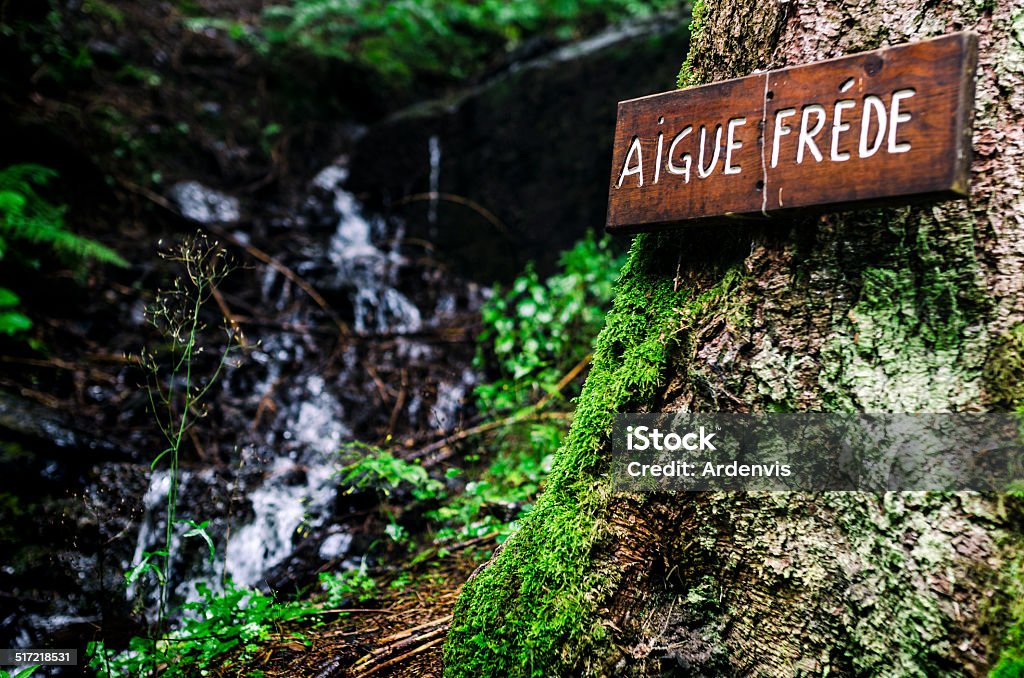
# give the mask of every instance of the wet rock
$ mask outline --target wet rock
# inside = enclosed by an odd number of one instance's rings
[[[80,428],[67,413],[46,407],[4,391],[0,391],[0,432],[6,440],[16,439],[45,450],[88,451],[99,456],[111,458],[124,456],[124,451],[113,441],[107,438],[89,434]]]
[[[168,191],[168,196],[185,218],[202,223],[226,223],[237,222],[240,218],[240,207],[238,199],[206,186],[196,181],[185,181],[174,184]]]

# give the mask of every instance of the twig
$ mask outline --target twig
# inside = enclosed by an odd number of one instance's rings
[[[400,662],[424,651],[444,641],[446,636],[441,636],[421,645],[406,653],[393,658],[375,666],[364,672],[357,674],[357,678],[365,678],[373,674],[382,669]]]
[[[429,559],[436,557],[442,549],[449,554],[486,542],[493,540],[499,535],[499,531],[494,531],[485,535],[460,542],[450,546],[446,546],[442,543],[437,545],[430,546],[421,553],[422,558],[420,563],[429,562]]]
[[[118,377],[94,368],[86,368],[57,358],[41,359],[22,358],[4,355],[6,356],[0,356],[0,362],[25,365],[35,367],[43,367],[74,372],[85,372],[91,379],[108,383],[116,383]],[[87,361],[90,358],[86,356]]]
[[[346,338],[351,336],[351,331],[341,318],[336,314],[327,302],[314,288],[291,269],[260,249],[243,242],[220,227],[214,224],[206,223],[204,227],[219,237],[244,250],[256,259],[277,271],[307,294],[328,316],[335,324],[341,336]],[[175,214],[179,213],[166,198],[146,188],[120,177],[119,182],[128,190],[146,198],[155,204]]]
[[[371,363],[364,364],[364,368],[373,381],[379,397],[380,397],[382,406],[386,407],[388,403],[388,389]]]
[[[258,403],[255,415],[251,424],[252,430],[256,430],[259,425],[265,411],[268,410],[276,414],[277,408],[272,396],[284,377],[277,377],[268,387],[266,391],[261,397]]]
[[[239,340],[239,346],[244,349],[249,347],[243,333],[238,332],[240,316],[235,315],[230,309],[223,295],[216,287],[211,287],[211,294],[221,313],[229,324],[232,331],[237,333],[236,335]]]
[[[540,412],[550,401],[557,394],[576,378],[579,374],[590,362],[593,354],[588,354],[561,378],[553,390],[540,399],[536,404],[515,412],[509,416],[502,419],[486,422],[470,428],[460,430],[414,451],[410,454],[404,455],[406,459],[414,459],[423,457],[467,438],[528,420],[541,419],[566,419],[571,418],[572,414],[559,412],[547,413]]]
[[[526,411],[520,411],[502,419],[489,422],[456,432],[417,450],[412,455],[407,455],[406,459],[413,459],[425,456],[467,438],[518,423],[531,420],[560,419],[569,419],[572,415],[568,413],[557,412],[545,413],[536,412],[536,408],[531,407]]]
[[[389,636],[383,640],[386,644],[363,656],[352,665],[351,670],[364,669],[370,666],[375,667],[362,675],[367,675],[406,656],[402,655],[377,664],[382,660],[411,646],[418,645],[423,648],[422,643],[435,638],[439,635],[445,634],[452,619],[452,614]],[[414,635],[421,631],[427,632]]]
[[[494,531],[482,536],[460,542],[449,547],[444,547],[448,552],[452,552],[468,548],[475,545],[493,540],[499,535],[499,531]]]
[[[352,335],[347,325],[334,311],[323,297],[307,282],[299,276],[290,268],[263,251],[249,244],[243,242],[220,227],[213,224],[203,224],[206,228],[225,240],[243,249],[256,259],[271,267],[297,286],[311,298],[328,316],[338,329],[340,335],[347,338]]]
[[[547,394],[534,406],[536,410],[542,409],[553,396],[561,391],[578,376],[581,371],[589,364],[592,359],[592,353],[588,353],[585,357],[574,366],[556,385],[555,389],[551,392]]]
[[[432,200],[442,200],[466,206],[476,212],[507,237],[512,238],[509,229],[491,212],[478,203],[469,198],[455,194],[432,191],[405,196],[394,204],[398,205],[407,204],[415,201]]]
[[[318,615],[323,614],[354,613],[388,613],[392,615],[396,612],[392,609],[378,608],[331,608],[333,609],[321,610],[316,610],[314,614]]]
[[[384,638],[379,641],[381,643],[388,643],[394,641],[403,639],[419,631],[431,628],[448,623],[452,620],[452,614],[420,624],[416,626],[391,635]]]
[[[390,439],[394,432],[402,408],[405,402],[408,385],[408,377],[407,370],[403,367],[400,372],[400,389],[390,416],[387,432],[387,439]]]

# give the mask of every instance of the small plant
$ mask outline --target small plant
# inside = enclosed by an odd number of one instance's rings
[[[368,573],[365,558],[358,569],[339,573],[332,573],[324,572],[319,575],[319,581],[326,595],[326,604],[333,608],[354,604],[361,604],[375,597],[378,589],[377,582]]]
[[[388,523],[384,531],[393,542],[410,546],[408,530],[396,521],[395,510],[386,500],[401,487],[407,488],[416,501],[439,500],[445,498],[444,483],[431,477],[421,465],[394,457],[391,452],[361,443],[351,443],[342,450],[342,454],[353,460],[339,470],[340,482],[350,492],[360,489],[371,489],[377,493],[380,500],[380,509]]]
[[[171,289],[160,292],[146,314],[165,342],[157,349],[144,349],[136,361],[146,375],[152,416],[167,445],[151,462],[152,471],[166,461],[169,480],[166,499],[165,530],[162,548],[144,553],[141,561],[133,566],[125,576],[129,586],[147,573],[155,577],[158,588],[158,610],[155,624],[156,636],[160,637],[167,610],[175,532],[180,525],[184,528],[181,538],[200,538],[205,541],[212,559],[214,555],[214,542],[207,532],[208,521],[200,522],[190,519],[177,519],[177,506],[180,458],[188,433],[206,413],[204,400],[228,363],[230,355],[240,346],[241,338],[236,328],[226,322],[224,327],[225,339],[212,370],[204,376],[199,374],[200,356],[207,347],[199,344],[207,325],[202,321],[204,308],[232,267],[223,248],[200,232],[160,255],[165,259],[179,265],[182,270]]]
[[[124,267],[128,263],[114,251],[90,239],[78,235],[68,230],[64,221],[65,207],[53,204],[39,194],[38,189],[46,186],[57,175],[54,170],[34,164],[17,164],[0,170],[0,260],[8,259],[30,268],[38,268],[40,263],[28,250],[27,245],[37,245],[48,249],[80,271],[89,259]],[[0,334],[14,335],[32,327],[31,319],[20,310],[20,297],[10,289],[0,286]]]
[[[391,452],[363,443],[355,442],[348,445],[341,451],[344,458],[352,460],[341,468],[339,472],[341,484],[347,487],[349,492],[359,489],[372,489],[385,498],[403,485],[409,488],[414,498],[420,501],[444,497],[444,484],[430,477],[426,470],[418,464],[394,457]]]
[[[196,584],[200,600],[183,605],[185,614],[181,627],[164,638],[150,639],[138,637],[132,639],[127,650],[116,654],[110,653],[101,641],[90,643],[87,652],[90,658],[89,667],[95,670],[100,678],[135,677],[144,675],[156,666],[161,667],[160,675],[167,678],[201,675],[216,662],[224,669],[232,663],[220,663],[220,659],[227,653],[240,650],[239,663],[244,663],[258,650],[258,643],[266,640],[282,623],[316,615],[316,608],[295,602],[282,602],[257,591],[238,587],[228,580],[224,593],[216,593],[204,584]]]

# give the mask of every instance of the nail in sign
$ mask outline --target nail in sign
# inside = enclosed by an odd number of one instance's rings
[[[771,216],[787,210],[827,205],[842,208],[865,205],[967,197],[968,189],[977,39],[973,33],[961,32],[934,39],[677,91],[619,102],[606,227],[611,232],[651,231],[687,222],[716,222],[738,217]]]

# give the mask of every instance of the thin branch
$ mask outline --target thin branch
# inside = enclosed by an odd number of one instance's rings
[[[476,212],[492,225],[505,236],[511,238],[510,232],[506,225],[491,212],[475,201],[469,198],[455,194],[434,191],[412,194],[404,197],[394,204],[401,205],[423,200],[441,200],[465,206]]]

